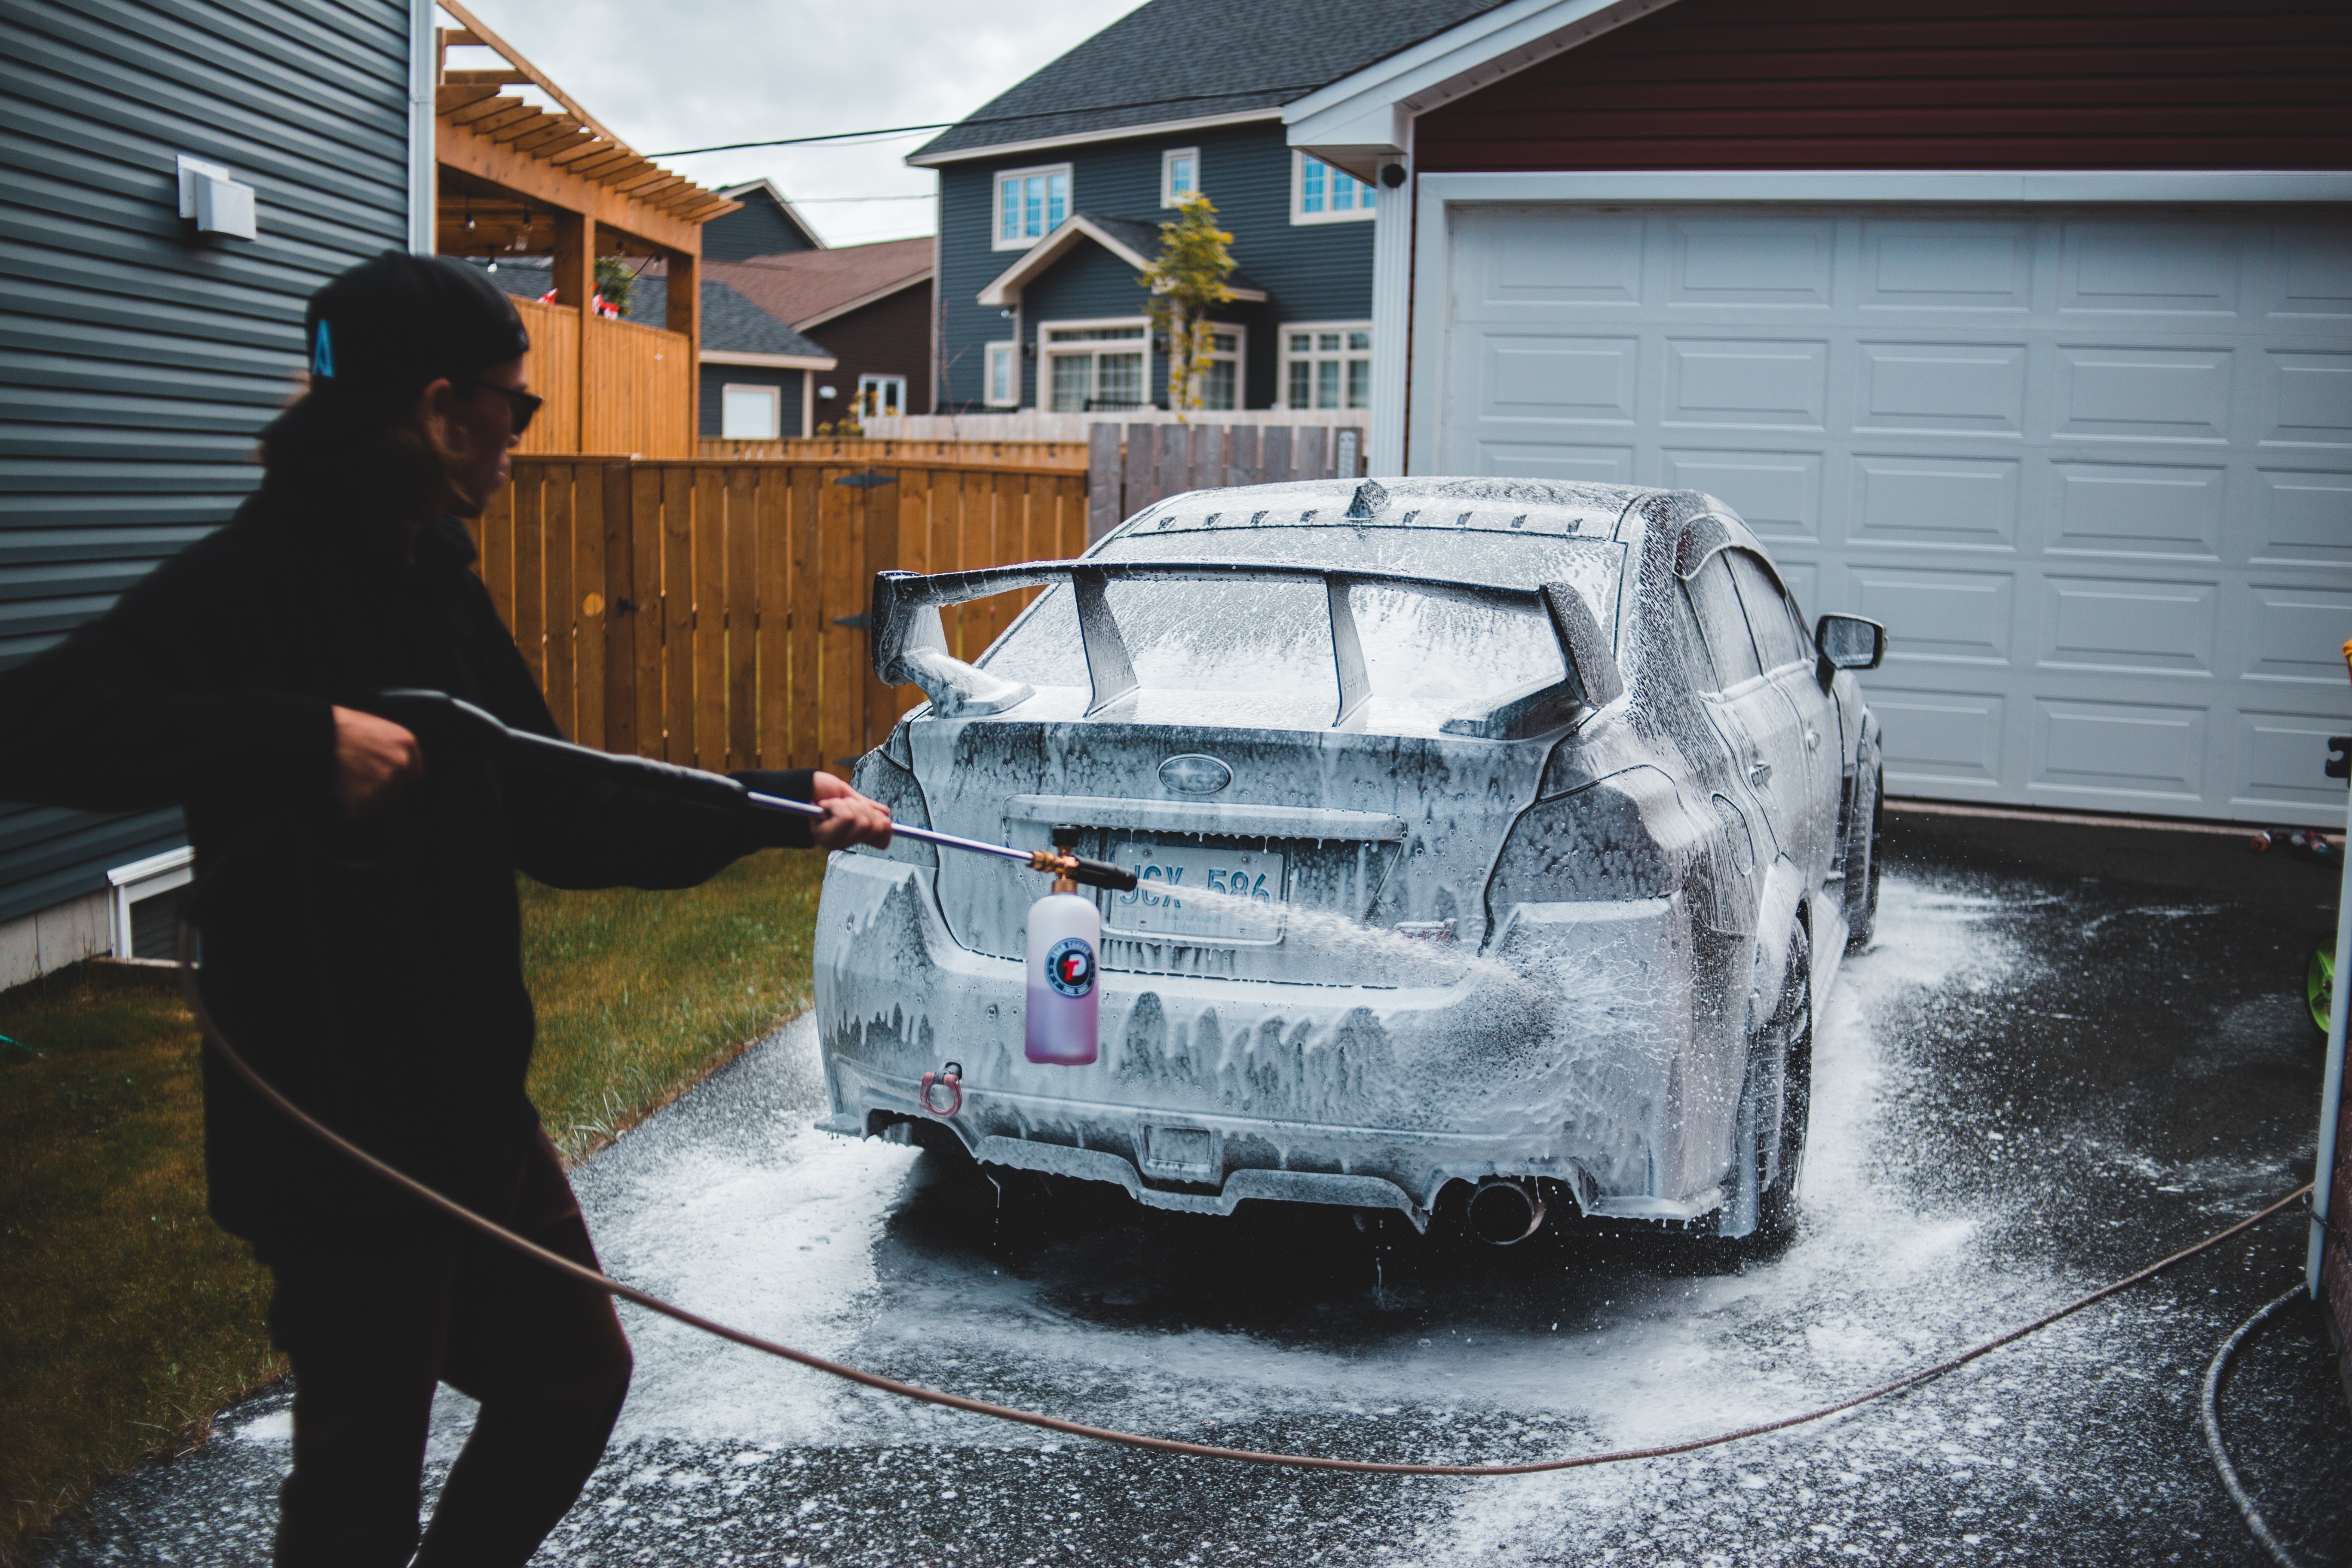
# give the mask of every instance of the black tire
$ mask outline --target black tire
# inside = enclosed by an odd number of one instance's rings
[[[1778,1246],[1793,1234],[1797,1215],[1796,1191],[1801,1169],[1809,1129],[1813,1030],[1809,938],[1801,921],[1792,931],[1780,1004],[1751,1046],[1751,1061],[1770,1059],[1785,1041],[1786,1059],[1777,1162],[1767,1163],[1759,1148],[1758,1224],[1752,1240],[1767,1246]]]
[[[1867,818],[1850,826],[1845,854],[1843,901],[1848,928],[1846,948],[1849,952],[1860,952],[1873,941],[1879,898],[1880,863],[1879,850],[1883,822],[1884,786],[1882,771],[1874,765],[1865,778],[1857,781],[1857,795],[1867,798]]]

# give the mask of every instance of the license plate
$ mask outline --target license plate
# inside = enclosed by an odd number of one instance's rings
[[[1274,943],[1281,939],[1279,907],[1283,888],[1284,858],[1278,853],[1130,840],[1111,846],[1112,861],[1139,873],[1137,889],[1110,895],[1105,909],[1105,932],[1137,937],[1178,937],[1236,942]],[[1246,908],[1227,899],[1187,899],[1184,894],[1199,889],[1248,900]]]

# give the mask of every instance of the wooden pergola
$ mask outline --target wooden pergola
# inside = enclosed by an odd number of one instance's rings
[[[552,255],[553,301],[537,306],[519,300],[534,338],[533,380],[551,399],[544,430],[535,426],[525,449],[551,451],[639,451],[647,456],[691,456],[696,442],[701,225],[740,205],[663,169],[628,146],[456,0],[439,0],[440,7],[464,26],[440,31],[436,103],[436,248],[444,255],[483,258]],[[667,334],[632,322],[601,320],[588,307],[596,294],[595,264],[600,255],[659,258],[667,269]],[[507,62],[504,69],[448,69],[450,47],[486,46]],[[500,89],[527,83],[562,106],[547,110]]]

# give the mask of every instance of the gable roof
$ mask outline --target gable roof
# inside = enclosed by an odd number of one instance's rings
[[[929,236],[914,238],[754,258],[740,262],[704,262],[707,276],[721,280],[769,313],[803,331],[931,279],[935,242]]]
[[[769,205],[804,239],[811,249],[825,249],[825,243],[808,221],[801,215],[782,191],[770,179],[760,179],[720,189],[720,195],[747,207],[761,204]],[[709,258],[709,235],[706,233],[705,258]]]
[[[1072,216],[1032,247],[982,289],[976,301],[981,305],[1001,307],[1015,303],[1027,282],[1038,277],[1085,239],[1092,239],[1117,258],[1139,270],[1147,267],[1159,246],[1158,224],[1082,213]],[[1263,302],[1268,295],[1237,270],[1228,275],[1227,283],[1235,300]]]
[[[1282,106],[1499,4],[1499,0],[1383,0],[1374,5],[1351,5],[1340,0],[1150,0],[1008,90],[908,156],[908,164],[929,166],[1041,146],[1192,125],[1276,117]]]

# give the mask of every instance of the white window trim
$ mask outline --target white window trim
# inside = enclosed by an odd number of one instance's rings
[[[1376,361],[1380,336],[1373,321],[1369,319],[1340,321],[1305,321],[1282,323],[1278,329],[1277,408],[1295,412],[1288,400],[1290,380],[1289,368],[1295,358],[1317,359],[1330,356],[1316,353],[1302,356],[1295,355],[1289,345],[1290,334],[1297,332],[1367,331],[1373,333],[1371,357]],[[1309,412],[1353,414],[1369,417],[1370,409],[1349,409],[1344,406],[1334,410],[1304,410]]]
[[[770,384],[721,384],[721,410],[722,439],[775,440],[782,438],[782,387]],[[756,392],[765,395],[770,411],[770,433],[763,437],[729,437],[724,434],[726,401],[729,393],[745,393]]]
[[[862,373],[859,377],[857,395],[859,401],[861,420],[867,417],[895,416],[879,407],[868,412],[865,405],[867,394],[895,384],[898,392],[896,416],[904,416],[908,411],[908,376],[880,373]]]
[[[108,877],[111,891],[111,955],[119,960],[132,960],[132,904],[190,883],[194,879],[194,847],[184,847],[109,870]]]
[[[1100,340],[1057,349],[1052,345],[1051,333],[1061,331],[1140,327],[1143,334],[1137,343],[1143,356],[1141,406],[1155,407],[1166,372],[1154,350],[1152,324],[1146,316],[1061,320],[1036,323],[1037,365],[1037,408],[1048,411],[1052,398],[1051,357],[1058,352],[1071,354],[1101,353],[1108,345]]]
[[[1305,161],[1313,154],[1294,147],[1289,205],[1291,225],[1305,226],[1370,221],[1377,216],[1377,185],[1367,187],[1367,193],[1374,198],[1371,202],[1346,211],[1329,211],[1309,214],[1302,210]],[[1345,178],[1353,179],[1345,170],[1326,163],[1327,169]]]
[[[1003,237],[1003,198],[1006,181],[1058,173],[1067,179],[1068,205],[1062,216],[1065,221],[1076,212],[1074,164],[1064,163],[1052,164],[997,170],[992,175],[991,239],[992,251],[1027,251],[1052,234],[1060,225],[1049,222],[1042,234],[1011,238]]]
[[[1454,281],[1449,273],[1448,232],[1457,209],[1484,204],[1627,202],[1665,205],[1710,202],[2082,204],[2167,202],[2317,204],[2352,202],[2352,173],[2263,171],[1817,171],[1473,173],[1416,175],[1412,185],[1412,288],[1374,288],[1375,341],[1423,351],[1411,359],[1409,422],[1402,406],[1381,414],[1404,425],[1405,449],[1397,453],[1396,470],[1426,475],[1440,457],[1446,410],[1446,314]],[[1376,368],[1374,403],[1381,405],[1381,383]],[[1376,432],[1376,465],[1387,457]]]
[[[1227,333],[1235,336],[1236,347],[1230,355],[1212,355],[1216,358],[1231,358],[1235,365],[1235,402],[1234,411],[1238,412],[1247,407],[1248,332],[1245,327],[1238,323],[1211,321],[1208,324],[1212,333]],[[1206,408],[1193,412],[1221,412]]]
[[[1179,158],[1191,158],[1192,164],[1193,192],[1204,189],[1199,148],[1195,147],[1168,149],[1163,152],[1160,205],[1164,208],[1175,208],[1181,198],[1172,185],[1172,165]]]
[[[984,343],[982,368],[984,405],[993,407],[1019,407],[1022,389],[1017,341],[997,341]],[[1001,354],[1010,362],[1011,373],[1007,379],[1009,395],[1000,399],[993,392],[995,381],[994,372],[996,360]]]

